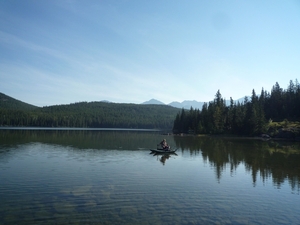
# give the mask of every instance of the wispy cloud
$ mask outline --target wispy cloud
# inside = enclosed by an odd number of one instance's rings
[[[3,3],[0,13],[0,79],[0,90],[28,102],[43,105],[66,103],[78,101],[88,101],[107,100],[117,102],[130,102],[139,103],[155,98],[166,103],[173,101],[193,100],[204,101],[212,100],[218,89],[227,100],[231,97],[238,98],[251,94],[253,88],[259,93],[262,87],[269,89],[277,81],[284,86],[290,79],[294,79],[298,76],[300,68],[297,64],[300,34],[298,30],[299,18],[293,8],[293,3],[274,3],[267,13],[262,4],[255,14],[260,17],[281,18],[281,22],[270,20],[260,28],[256,18],[252,18],[247,6],[253,6],[254,3],[225,4],[194,2],[189,4],[181,3],[170,6],[169,2],[152,1],[148,2],[85,2],[71,1],[30,2],[16,11],[9,1]],[[229,28],[220,32],[213,28],[211,21],[220,7],[231,19]],[[261,32],[266,25],[271,25],[268,31]],[[29,9],[40,13],[32,14]],[[290,24],[288,28],[283,24]]]

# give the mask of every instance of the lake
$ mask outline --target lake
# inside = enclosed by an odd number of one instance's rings
[[[157,131],[71,130],[0,130],[0,224],[202,224],[300,224],[300,149],[299,142],[277,142],[236,138],[177,136],[164,135]],[[154,148],[164,137],[173,148],[177,148],[176,154],[164,155],[156,155],[150,154],[149,148]]]

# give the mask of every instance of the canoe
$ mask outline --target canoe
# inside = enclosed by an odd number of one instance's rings
[[[175,153],[177,149],[173,150],[169,150],[159,149],[150,149],[151,152],[156,153],[162,153],[164,154],[167,153],[165,154],[170,153]]]

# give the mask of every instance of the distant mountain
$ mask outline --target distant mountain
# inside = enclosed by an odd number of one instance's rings
[[[21,101],[13,98],[2,93],[0,93],[0,108],[12,110],[31,110],[37,108],[39,108],[38,107]]]
[[[26,127],[30,126],[39,127],[74,127],[97,128],[124,128],[147,129],[156,129],[171,130],[175,119],[179,109],[166,105],[145,105],[122,103],[90,102],[80,102],[66,105],[57,105],[42,107],[38,107],[31,110],[20,110],[15,107],[14,109],[0,108],[0,126],[19,126]]]
[[[244,102],[244,98],[246,97],[245,95],[245,97],[237,99],[238,100],[233,100],[235,104],[236,103],[237,105],[238,102],[243,103]],[[230,100],[226,100],[226,105],[229,106],[230,104]],[[249,98],[247,99],[250,99],[250,96],[246,96]]]
[[[177,108],[179,108],[190,109],[191,107],[196,108],[197,108],[201,109],[204,102],[198,102],[194,100],[192,101],[184,100],[186,101],[180,102],[182,103],[175,101],[168,104],[167,105]],[[140,104],[145,104],[162,105],[166,105],[166,104],[160,101],[155,99],[151,99],[151,100],[142,103]]]
[[[141,103],[143,104],[147,104],[160,105],[164,105],[166,104],[162,102],[155,99],[151,99],[151,100]]]
[[[174,107],[179,108],[190,109],[192,107],[195,109],[202,109],[202,107],[204,103],[205,102],[199,102],[194,100],[192,101],[186,100],[180,103],[181,102],[173,102],[169,103],[169,105]]]
[[[178,108],[190,109],[191,107],[194,109],[200,109],[201,111],[203,104],[206,102],[199,102],[195,100],[184,100],[183,102],[179,102],[175,101],[168,104],[168,105],[173,107]],[[164,103],[160,101],[155,99],[150,99],[152,100],[147,101],[141,104],[152,104],[165,105]],[[244,101],[244,97],[233,101],[236,103],[238,102],[242,103]],[[226,105],[229,106],[230,104],[230,100],[226,100]]]
[[[0,108],[4,109],[25,110],[30,110],[34,109],[39,108],[39,107],[29,104],[13,98],[2,93],[0,93]],[[141,103],[143,105],[160,105],[171,106],[173,107],[182,109],[182,108],[187,109],[189,110],[192,106],[194,110],[195,109],[200,109],[201,111],[203,104],[206,102],[199,102],[195,100],[184,100],[183,102],[179,102],[175,101],[168,104],[166,104],[158,100],[154,99],[149,99],[151,100]],[[242,103],[244,101],[244,97],[233,101],[236,103],[238,102]],[[113,103],[106,100],[102,100],[101,102],[106,103]],[[226,105],[230,105],[230,100],[226,100]],[[248,98],[250,98],[249,95]]]
[[[183,108],[182,105],[182,103],[175,101],[170,103],[169,104],[169,105],[177,108]]]

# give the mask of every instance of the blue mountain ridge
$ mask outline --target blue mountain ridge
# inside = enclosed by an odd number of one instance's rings
[[[142,104],[151,104],[164,105],[168,105],[176,108],[180,108],[189,109],[192,107],[194,108],[192,109],[202,109],[202,107],[205,102],[201,102],[194,100],[185,100],[182,102],[180,102],[174,101],[168,104],[166,104],[158,100],[154,99],[149,99],[151,100],[141,103]],[[244,101],[244,97],[233,101],[236,103],[238,102],[242,103]],[[230,100],[226,100],[226,105],[230,105]]]

